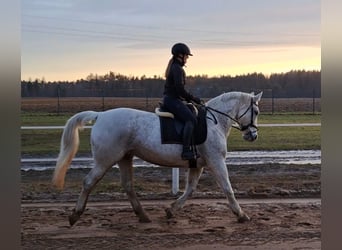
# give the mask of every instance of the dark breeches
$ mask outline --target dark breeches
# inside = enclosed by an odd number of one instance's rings
[[[167,96],[164,96],[163,100],[164,106],[167,110],[175,115],[175,117],[185,123],[190,122],[194,126],[196,125],[197,121],[195,116],[185,104],[179,99]]]

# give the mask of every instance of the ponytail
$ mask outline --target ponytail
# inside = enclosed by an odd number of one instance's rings
[[[168,77],[171,66],[174,61],[174,57],[172,57],[169,61],[165,71],[165,77],[167,78]]]

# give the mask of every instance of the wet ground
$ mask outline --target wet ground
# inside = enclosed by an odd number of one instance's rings
[[[238,165],[242,166],[246,165],[269,164],[292,164],[301,165],[306,164],[321,164],[321,150],[278,150],[276,151],[231,151],[227,153],[226,164],[230,166],[234,165]],[[29,157],[21,159],[21,169],[24,170],[31,170],[29,169],[40,170],[53,169],[55,165],[56,161],[56,157],[51,158],[44,158],[40,157],[38,158]],[[94,167],[93,160],[90,155],[87,156],[74,158],[71,164],[70,168],[89,168]],[[138,158],[134,157],[134,166],[152,167],[157,165],[146,162]]]

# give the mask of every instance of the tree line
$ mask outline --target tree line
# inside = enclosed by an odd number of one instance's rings
[[[293,70],[285,73],[276,73],[266,76],[261,73],[253,73],[236,76],[227,76],[209,77],[205,75],[186,76],[186,88],[193,94],[203,98],[211,98],[224,92],[235,91],[252,92],[264,91],[264,97],[283,98],[320,98],[321,94],[321,71]],[[21,81],[21,96],[24,97],[162,97],[165,79],[159,76],[149,77],[143,76],[139,77],[133,76],[128,76],[110,71],[110,72],[104,75],[89,74],[86,78],[75,81],[61,81],[47,82],[43,79],[38,79],[25,81]]]

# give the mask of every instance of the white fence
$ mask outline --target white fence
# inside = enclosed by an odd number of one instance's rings
[[[258,124],[258,127],[297,127],[314,126],[321,126],[321,123],[297,123],[285,124],[279,123],[277,124]],[[21,126],[21,129],[26,130],[41,130],[58,129],[64,129],[64,126]],[[84,126],[84,128],[92,128],[92,126]]]

